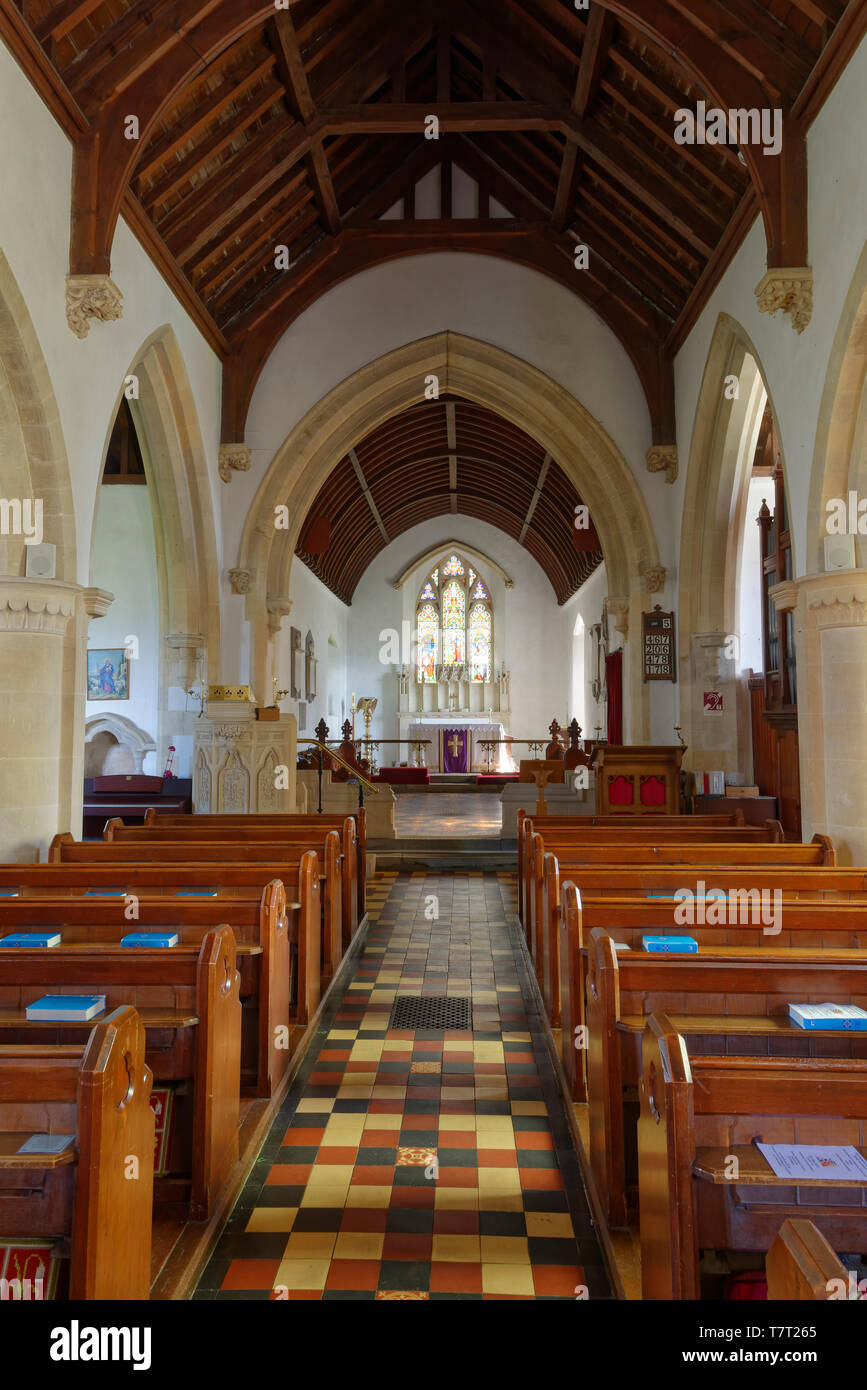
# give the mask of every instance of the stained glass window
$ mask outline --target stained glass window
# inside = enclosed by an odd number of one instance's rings
[[[438,662],[448,666],[468,664],[470,679],[479,683],[493,679],[493,618],[490,595],[477,573],[455,553],[430,573],[420,592],[416,611],[418,640],[418,680],[435,683]],[[442,576],[442,589],[438,584]]]
[[[443,658],[445,664],[461,663],[465,661],[466,641],[466,597],[464,587],[455,579],[451,579],[443,588],[442,599]]]
[[[486,603],[478,601],[473,603],[470,609],[468,628],[469,650],[469,658],[471,670],[471,680],[476,681],[485,681],[490,679],[491,669],[491,657],[492,619],[490,609]]]
[[[418,658],[421,681],[434,682],[436,675],[437,642],[439,627],[439,615],[435,602],[421,602],[417,610]]]

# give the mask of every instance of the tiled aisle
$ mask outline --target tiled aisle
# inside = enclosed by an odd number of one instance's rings
[[[377,875],[369,890],[370,931],[345,994],[335,1002],[271,1133],[194,1297],[207,1299],[573,1299],[582,1284],[592,1299],[611,1297],[562,1109],[511,921],[516,897],[513,874]],[[388,1031],[395,993],[472,997],[474,1031]],[[433,895],[438,898],[439,920],[428,919]]]

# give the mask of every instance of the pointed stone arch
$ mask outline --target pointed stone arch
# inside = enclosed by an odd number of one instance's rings
[[[746,516],[749,476],[763,414],[769,399],[765,374],[758,352],[737,319],[720,313],[709,349],[693,426],[682,515],[679,561],[678,640],[681,730],[689,749],[685,764],[734,771],[751,765],[750,723],[745,689],[737,685],[736,644],[730,640],[738,635],[737,605],[744,531],[751,519]],[[705,719],[702,705],[703,690],[715,688],[724,683],[729,694],[722,718]],[[737,380],[737,396],[732,396],[725,383]]]
[[[5,255],[0,250],[0,456],[2,460],[2,497],[7,498],[38,498],[42,500],[44,540],[57,547],[56,577],[59,581],[75,584],[77,559],[75,517],[68,463],[56,399],[45,359],[27,306]],[[0,574],[23,575],[25,546],[22,538],[0,535]]]
[[[57,403],[48,369],[28,308],[6,257],[0,251],[0,495],[14,506],[28,505],[31,533],[41,503],[43,541],[55,545],[55,579],[26,578],[26,538],[24,533],[0,535],[0,763],[3,795],[0,799],[0,857],[11,860],[37,858],[57,830],[81,831],[86,611],[78,580],[75,515],[70,474]],[[13,509],[9,525],[20,525]]]
[[[135,377],[138,395],[129,402],[147,476],[155,545],[160,637],[159,650],[157,743],[160,758],[177,735],[192,737],[194,714],[180,712],[184,707],[183,693],[208,669],[214,682],[218,679],[220,651],[219,559],[216,524],[209,472],[194,396],[181,349],[172,327],[166,323],[149,336],[130,361],[117,396],[105,436],[102,465],[128,378]],[[99,493],[98,480],[91,537],[91,575]]]
[[[648,596],[642,593],[642,571],[659,563],[657,544],[649,514],[634,473],[610,436],[578,400],[539,369],[492,344],[447,331],[409,343],[362,367],[326,394],[293,429],[273,458],[247,514],[239,549],[238,568],[250,574],[245,613],[251,625],[251,682],[255,691],[267,689],[270,663],[267,603],[269,596],[288,594],[295,547],[303,522],[319,488],[340,459],[375,427],[423,398],[426,379],[436,375],[440,393],[450,392],[491,408],[535,438],[566,472],[589,507],[604,551],[611,594],[624,600],[634,639],[640,631],[640,615]],[[649,738],[649,704],[635,659],[635,679],[629,679],[629,737],[637,742]],[[288,508],[288,528],[275,528],[276,508]]]
[[[852,279],[832,346],[818,420],[808,504],[806,570],[813,574],[824,570],[824,542],[828,500],[833,497],[846,499],[849,491],[854,491],[861,500],[867,497],[867,249],[865,245]],[[867,568],[867,537],[859,535],[855,537],[856,563],[861,570]]]

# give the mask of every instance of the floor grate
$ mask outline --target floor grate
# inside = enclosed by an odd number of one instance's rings
[[[453,1030],[472,1031],[471,999],[445,996],[398,996],[394,1002],[389,1022],[389,1029],[412,1030],[424,1029],[435,1030]]]

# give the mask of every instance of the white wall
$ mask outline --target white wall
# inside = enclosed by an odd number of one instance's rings
[[[303,699],[306,692],[303,651],[296,661],[296,677],[302,693],[302,703],[307,703],[307,719],[303,729],[299,728],[299,738],[311,736],[320,718],[325,717],[332,738],[340,738],[340,725],[348,715],[347,664],[350,611],[297,557],[292,564],[290,586],[293,600],[291,614],[283,620],[278,647],[278,676],[280,688],[289,689],[291,685],[290,626],[300,629],[303,646],[308,631],[312,631],[317,659],[317,698],[310,703]],[[298,715],[298,703],[287,696],[281,703],[282,710]],[[264,703],[272,704],[272,692],[255,692]]]
[[[766,269],[766,244],[763,226],[758,218],[676,359],[677,427],[681,472],[671,492],[672,511],[680,512],[684,495],[686,467],[701,384],[711,340],[719,314],[724,311],[737,320],[752,340],[779,421],[792,517],[795,575],[805,574],[807,504],[819,409],[832,344],[851,279],[863,249],[867,216],[867,183],[864,160],[864,131],[867,126],[867,42],[865,38],[808,133],[809,189],[809,260],[814,278],[812,321],[800,336],[785,314],[760,314],[754,292]]]
[[[149,490],[146,486],[117,484],[100,486],[93,549],[94,585],[114,592],[115,598],[106,615],[90,624],[88,649],[123,648],[127,636],[138,638],[138,658],[129,662],[129,700],[86,701],[86,718],[107,713],[129,718],[157,742],[159,647],[159,619],[155,543]],[[144,772],[162,772],[155,764],[155,754],[148,753],[144,763]]]
[[[515,738],[530,737],[546,731],[554,716],[562,723],[570,697],[571,643],[564,638],[563,616],[550,582],[531,554],[504,533],[486,523],[461,515],[447,515],[413,527],[382,550],[362,577],[349,612],[350,650],[349,668],[351,689],[358,695],[375,695],[379,702],[371,724],[375,735],[395,738],[399,735],[396,667],[381,663],[379,632],[391,628],[400,633],[402,621],[408,620],[412,631],[418,589],[430,565],[419,565],[399,592],[392,583],[415,557],[440,544],[444,551],[451,540],[473,546],[496,561],[515,583],[512,590],[480,561],[476,568],[489,585],[494,607],[494,660],[497,667],[504,662],[511,675],[511,715],[506,719]]]

